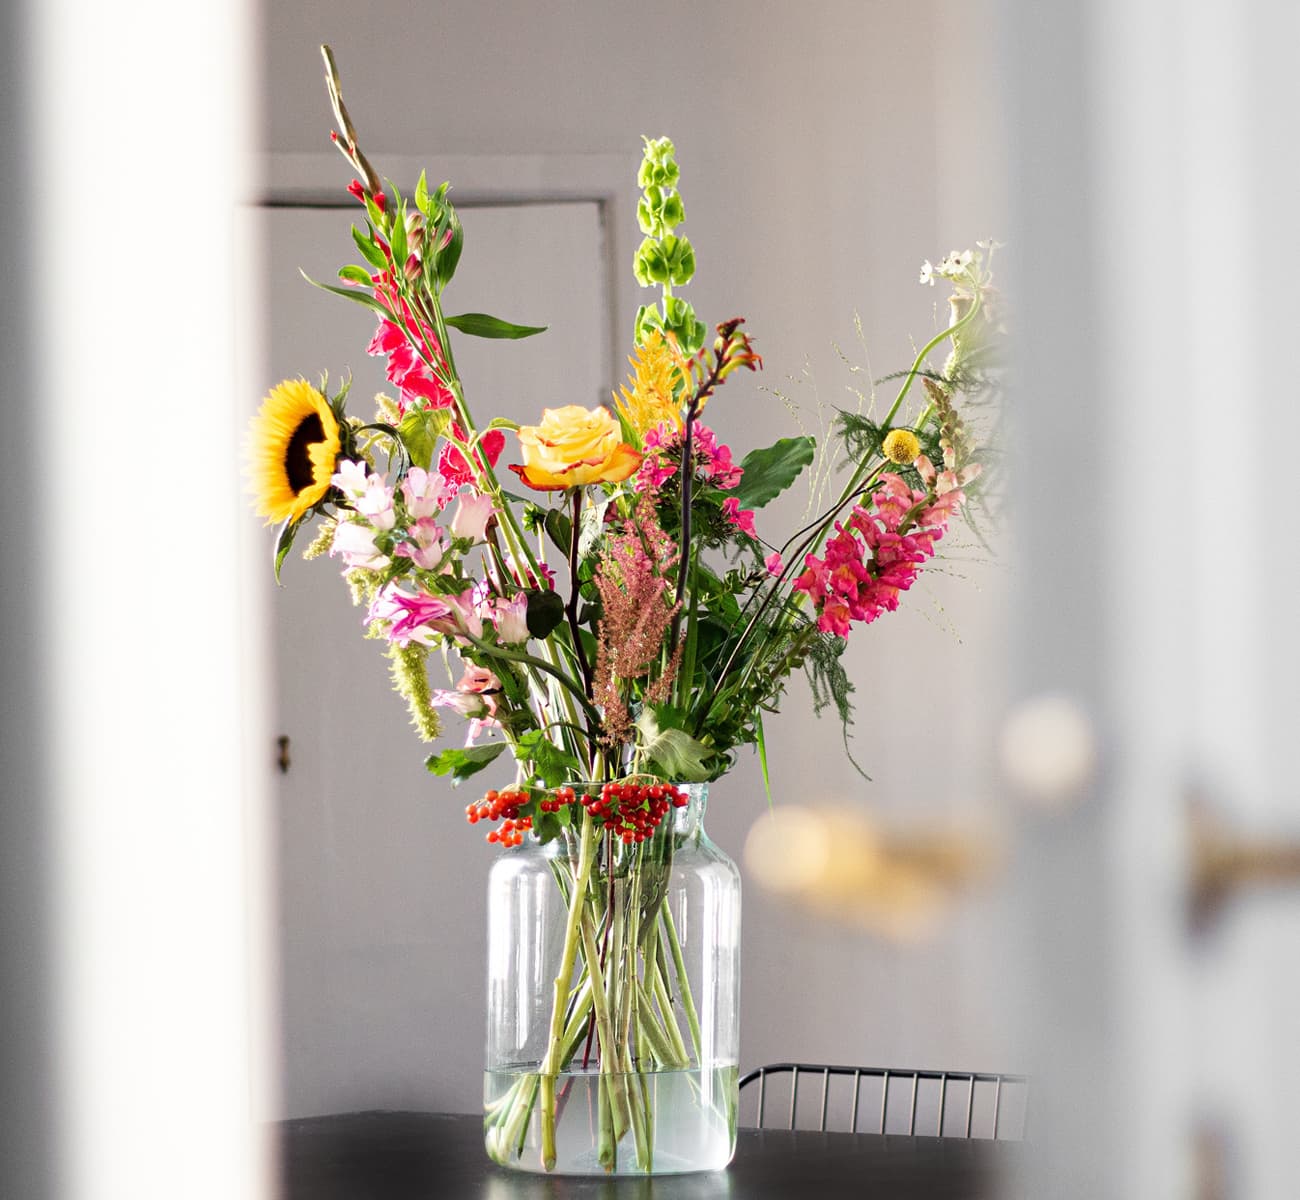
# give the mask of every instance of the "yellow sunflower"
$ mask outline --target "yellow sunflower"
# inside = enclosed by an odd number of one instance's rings
[[[285,380],[270,391],[253,421],[249,441],[251,479],[256,495],[255,510],[271,524],[301,517],[322,500],[328,490],[340,450],[339,425],[325,396],[303,379]]]
[[[666,338],[658,331],[653,331],[628,360],[634,372],[629,378],[630,387],[620,387],[621,396],[614,396],[615,406],[629,426],[644,440],[646,434],[664,422],[669,422],[676,430],[682,427],[680,394],[687,375],[687,365],[679,353],[673,340]]]

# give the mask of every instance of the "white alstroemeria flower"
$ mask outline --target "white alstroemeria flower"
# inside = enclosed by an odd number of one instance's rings
[[[402,483],[402,490],[408,512],[413,519],[419,520],[436,516],[444,509],[451,497],[453,491],[440,474],[429,472],[419,467],[411,467]]]
[[[340,555],[348,568],[381,569],[389,564],[389,558],[378,551],[375,542],[375,530],[363,523],[348,521],[339,524],[335,531],[330,551],[331,556]]]
[[[395,527],[396,519],[392,491],[387,485],[383,475],[370,475],[366,481],[366,491],[354,501],[357,511],[365,517],[375,529],[387,531]]]
[[[365,493],[367,486],[366,475],[367,471],[366,464],[360,461],[342,460],[337,464],[338,469],[331,479],[331,483],[342,492],[348,500],[354,502]]]

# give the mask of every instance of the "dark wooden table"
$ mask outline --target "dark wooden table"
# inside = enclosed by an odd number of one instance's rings
[[[485,1157],[480,1116],[418,1113],[358,1113],[295,1120],[279,1124],[283,1200],[567,1200],[746,1200],[870,1198],[885,1200],[991,1200],[1012,1194],[1011,1184],[1019,1166],[1021,1147],[1012,1143],[917,1137],[740,1129],[735,1159],[726,1171],[690,1175],[618,1179],[534,1175],[502,1169]]]

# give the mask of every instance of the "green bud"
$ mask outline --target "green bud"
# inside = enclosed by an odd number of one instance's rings
[[[679,194],[674,192],[667,195],[659,212],[659,219],[666,230],[670,230],[684,220],[684,207]]]
[[[646,341],[650,332],[663,330],[663,321],[657,305],[641,305],[637,312],[634,324],[634,344],[641,345]]]
[[[672,142],[668,138],[653,139],[643,138],[645,145],[643,160],[638,175],[638,186],[644,189],[651,186],[675,186],[679,173],[674,157],[675,150]]]
[[[636,279],[642,286],[647,287],[668,282],[671,276],[671,267],[663,246],[652,238],[646,236],[635,254],[633,268]]]
[[[675,285],[683,285],[689,282],[695,272],[695,258],[692,245],[687,237],[668,234],[662,239],[661,246],[671,281]]]

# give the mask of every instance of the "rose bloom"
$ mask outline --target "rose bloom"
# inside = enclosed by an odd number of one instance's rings
[[[603,406],[588,410],[575,404],[555,409],[544,409],[539,426],[521,426],[517,432],[524,462],[510,467],[527,485],[536,490],[562,490],[596,483],[619,482],[631,476],[640,466],[642,456],[631,446],[620,440],[619,426]]]

